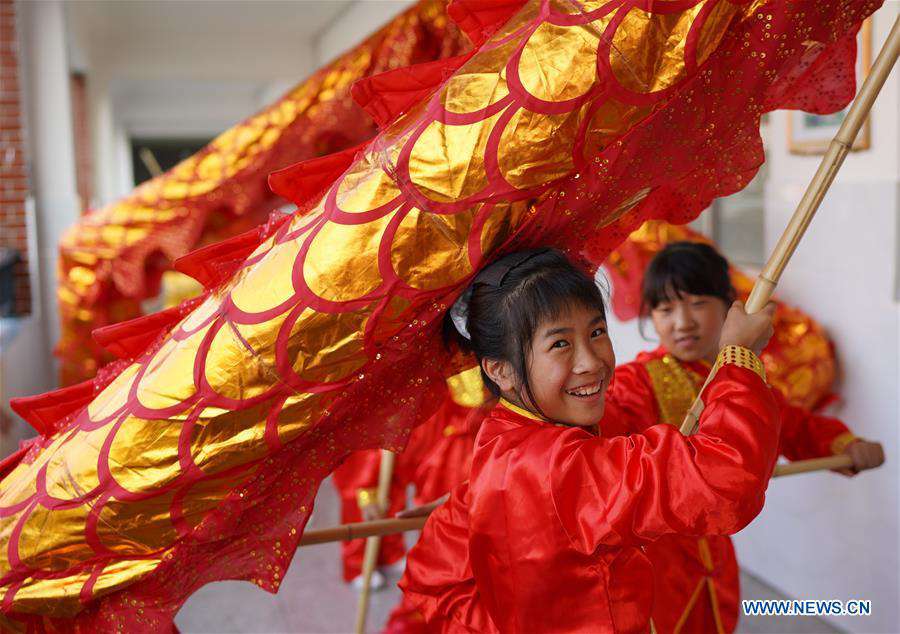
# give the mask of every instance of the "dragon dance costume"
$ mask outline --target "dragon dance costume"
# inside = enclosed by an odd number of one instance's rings
[[[446,632],[647,632],[652,613],[654,569],[644,549],[663,536],[730,534],[743,528],[762,508],[764,493],[777,456],[779,416],[776,400],[763,378],[761,361],[744,349],[735,359],[727,346],[720,355],[720,370],[704,393],[705,408],[697,434],[686,438],[673,426],[657,425],[633,436],[600,437],[584,428],[553,424],[503,401],[483,423],[476,442],[470,481],[456,490],[448,503],[430,517],[418,545],[411,550],[401,587],[434,628]],[[600,427],[614,434],[629,422],[612,398]]]
[[[283,170],[269,177],[274,190],[297,204],[297,212],[182,258],[177,268],[204,283],[204,295],[181,306],[95,333],[100,343],[120,358],[92,380],[57,392],[18,400],[14,406],[41,434],[0,465],[0,606],[6,626],[98,632],[113,629],[166,631],[186,597],[207,582],[241,578],[276,592],[306,523],[320,482],[353,451],[379,447],[402,451],[413,428],[431,417],[441,405],[444,381],[471,362],[441,345],[439,328],[443,315],[478,269],[503,253],[542,244],[561,248],[591,271],[644,220],[690,221],[715,198],[742,189],[763,161],[758,119],[769,110],[788,107],[826,113],[843,107],[854,94],[855,32],[879,4],[878,0],[684,0],[656,4],[638,0],[453,0],[448,12],[474,44],[470,53],[360,80],[353,93],[382,128],[371,143]]]
[[[271,211],[286,203],[267,187],[268,173],[300,161],[347,149],[372,138],[378,130],[375,122],[354,99],[350,90],[357,80],[402,67],[456,56],[470,49],[469,39],[447,18],[444,0],[421,0],[365,40],[313,74],[265,109],[220,134],[207,146],[163,174],[144,183],[126,197],[84,215],[60,240],[57,290],[61,333],[55,352],[60,361],[60,384],[68,385],[91,378],[101,366],[116,357],[90,337],[92,330],[142,315],[141,302],[157,295],[161,275],[172,272],[173,262],[191,250],[229,238],[262,224]]]

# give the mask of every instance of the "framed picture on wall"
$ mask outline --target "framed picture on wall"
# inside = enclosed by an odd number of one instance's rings
[[[789,111],[787,125],[788,147],[791,154],[824,154],[843,121],[849,108],[830,115],[817,115],[799,111]],[[858,50],[856,70],[858,88],[867,75],[871,66],[872,44],[872,17],[864,21],[858,36]],[[870,117],[867,117],[854,142],[852,150],[857,151],[869,149],[871,142],[871,126]]]

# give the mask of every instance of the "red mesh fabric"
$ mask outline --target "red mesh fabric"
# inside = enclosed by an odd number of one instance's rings
[[[597,79],[584,95],[562,101],[544,102],[526,91],[512,71],[532,33],[555,20],[573,26],[601,19],[597,12],[564,14],[536,0],[513,18],[523,25],[513,33],[495,36],[517,44],[506,63],[510,93],[482,110],[459,117],[444,110],[439,93],[415,107],[372,141],[320,200],[297,197],[302,208],[312,210],[285,223],[160,342],[136,361],[135,376],[122,373],[98,399],[123,396],[123,406],[84,410],[52,440],[61,456],[79,447],[66,444],[78,434],[101,430],[111,444],[125,422],[155,437],[167,432],[188,439],[208,425],[241,420],[256,429],[264,422],[263,444],[211,474],[196,466],[189,442],[178,441],[165,482],[134,494],[109,477],[77,498],[92,508],[82,540],[74,539],[68,567],[47,571],[14,557],[2,579],[4,613],[21,604],[38,614],[14,614],[29,623],[94,631],[100,629],[165,630],[182,602],[201,585],[220,579],[246,579],[275,592],[307,521],[318,484],[351,451],[372,447],[403,448],[412,427],[428,418],[440,403],[445,376],[461,370],[462,360],[444,349],[439,336],[442,316],[479,267],[501,253],[549,243],[565,249],[592,271],[637,226],[651,217],[682,223],[696,216],[714,198],[745,186],[762,160],[758,118],[766,109],[784,105],[795,91],[809,90],[810,74],[793,78],[799,65],[815,66],[805,42],[821,40],[820,55],[879,5],[875,2],[771,1],[738,18],[751,5],[712,1],[703,5],[705,20],[713,9],[734,13],[706,61],[689,60],[683,77],[665,89],[639,94],[614,85],[607,67],[613,34],[636,3],[611,3],[604,8],[616,15],[602,25],[611,35],[597,40]],[[464,194],[443,201],[425,196],[408,171],[413,143],[433,124],[495,117],[498,129],[484,143],[485,181]],[[519,108],[527,107],[555,115],[577,113],[578,131],[564,130],[547,141],[552,148],[562,144],[573,167],[561,174],[552,160],[527,187],[515,187],[503,178],[494,158],[512,144],[500,145],[501,130]],[[136,570],[141,560],[132,544],[113,552],[101,544],[96,518],[113,497],[135,512],[163,503],[178,537],[142,558],[154,566],[106,595],[94,585],[117,563]],[[316,379],[346,361],[314,361],[324,327],[291,332],[297,320],[313,311],[332,326],[366,308],[366,320],[342,341],[359,342],[364,363],[336,379]],[[337,193],[356,169],[356,177],[387,169],[399,193],[377,208],[349,214],[338,207]],[[237,373],[256,368],[267,377],[239,399],[223,393],[239,382],[211,380],[206,363],[219,332],[247,349],[238,361],[218,364],[217,369]],[[140,380],[166,361],[168,351],[197,335],[196,354],[163,377],[166,405],[144,403],[134,395]],[[244,280],[262,284],[286,271],[291,272],[288,298],[271,308],[240,310],[233,301]],[[61,620],[73,606],[61,599],[20,604],[42,579],[72,577],[88,571],[74,620]],[[611,138],[591,127],[592,116],[610,96],[648,108]],[[324,231],[354,231],[380,220],[386,228],[369,242],[349,242],[311,259],[311,244]],[[42,488],[0,511],[23,524],[36,509],[63,510],[38,483]],[[434,248],[450,259],[464,251],[470,272],[442,284],[430,285],[453,269],[430,261]],[[280,318],[271,345],[255,348],[240,337],[241,327],[262,325]],[[364,293],[341,301],[324,295],[354,285],[377,269],[378,284]],[[301,271],[330,270],[330,286],[315,294]],[[216,503],[189,523],[184,515],[198,496]],[[541,158],[542,144],[522,143],[522,165]],[[262,275],[270,254],[285,252],[295,259]],[[415,207],[422,213],[415,233],[400,234]],[[470,61],[480,62],[503,43],[489,42]],[[109,444],[101,445],[98,464],[111,470]],[[659,6],[676,11],[700,4],[681,1]],[[38,449],[23,460],[25,467],[47,457]],[[13,532],[6,544],[15,555],[22,540]],[[332,257],[346,258],[347,268],[327,269]],[[7,476],[4,485],[21,484],[22,469]],[[191,386],[180,398],[168,396],[179,384]],[[475,165],[475,149],[458,150]],[[282,437],[282,426],[294,425],[292,435]],[[310,359],[303,376],[295,368]],[[481,235],[487,225],[496,233]]]

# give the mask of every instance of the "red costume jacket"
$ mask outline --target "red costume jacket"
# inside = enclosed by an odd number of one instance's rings
[[[498,405],[482,425],[476,441],[469,484],[454,491],[450,501],[431,516],[416,547],[409,553],[406,573],[400,585],[430,623],[446,631],[559,632],[647,632],[653,598],[652,567],[642,548],[665,534],[700,535],[732,533],[746,525],[762,508],[764,491],[776,459],[779,422],[774,397],[756,373],[726,364],[706,392],[707,406],[697,435],[687,439],[671,426],[657,425],[636,436],[600,438],[586,429],[550,424],[510,404]]]
[[[738,567],[731,539],[723,534],[697,538],[680,535],[667,535],[646,546],[645,551],[654,567],[655,600],[653,610],[654,623],[659,634],[686,632],[703,634],[733,632],[737,626],[740,592]],[[678,427],[709,372],[709,366],[701,362],[686,363],[679,361],[660,348],[652,352],[639,354],[635,361],[618,367],[607,398],[616,404],[617,426],[625,423],[626,433],[640,433],[658,423],[666,423]],[[780,453],[791,460],[807,459],[840,453],[854,437],[839,420],[815,415],[788,404],[779,391],[772,389],[781,417]],[[621,429],[600,424],[604,436],[622,433]]]

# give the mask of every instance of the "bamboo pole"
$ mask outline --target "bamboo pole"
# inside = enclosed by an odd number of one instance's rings
[[[380,535],[385,535],[415,530],[421,530],[427,521],[427,515],[411,518],[389,518],[365,522],[346,524],[320,529],[305,531],[300,540],[299,546],[308,546]]]
[[[818,471],[824,470],[845,469],[852,468],[853,462],[849,455],[837,455],[820,458],[792,462],[790,463],[776,465],[774,472],[773,477],[778,477]]]
[[[428,514],[409,518],[393,518],[340,525],[305,532],[300,539],[299,546],[307,546],[372,536],[377,535],[381,536],[422,529],[428,520]],[[776,465],[773,477],[780,477],[826,470],[844,469],[852,467],[852,459],[846,455],[837,455]]]
[[[810,223],[849,151],[863,123],[900,53],[900,17],[895,22],[887,39],[826,153],[785,230],[756,281],[745,306],[746,312],[751,314],[759,311],[767,304],[778,283],[783,272]],[[702,393],[714,376],[714,371],[708,377],[685,417],[680,430],[685,435],[693,434],[703,410]]]
[[[381,534],[374,534],[367,537],[364,555],[362,575],[363,579],[362,591],[358,600],[356,626],[356,634],[364,634],[371,590],[371,578],[376,567],[381,543]],[[388,509],[391,483],[393,476],[396,454],[387,450],[381,450],[378,487],[376,497],[378,506],[382,509]]]

